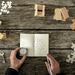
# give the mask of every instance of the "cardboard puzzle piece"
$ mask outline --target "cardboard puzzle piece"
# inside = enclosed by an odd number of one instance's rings
[[[75,19],[72,19],[72,23],[73,22],[70,27],[71,27],[72,30],[75,30]]]
[[[57,20],[66,21],[67,17],[68,19],[69,17],[68,11],[66,7],[62,7],[64,8],[56,8],[55,11],[53,19]]]
[[[62,20],[61,11],[60,13],[61,9],[60,8],[56,8],[55,10],[55,14],[53,18],[56,20]]]
[[[45,5],[35,4],[35,12],[34,16],[44,17],[45,15]]]
[[[0,33],[0,40],[2,40],[6,39],[6,33]]]
[[[66,21],[67,18],[69,18],[69,16],[67,8],[63,7],[62,9],[61,7],[62,18],[63,16],[63,21]]]
[[[72,53],[67,56],[68,58],[67,57],[66,62],[71,63],[75,62],[75,44],[73,42],[71,47],[73,50],[73,52],[70,52]]]

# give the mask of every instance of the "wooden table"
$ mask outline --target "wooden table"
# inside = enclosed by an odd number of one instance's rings
[[[13,2],[12,5],[13,7],[9,10],[11,11],[9,15],[4,14],[0,16],[0,20],[3,22],[1,26],[0,27],[0,32],[5,32],[7,33],[7,37],[9,37],[4,41],[0,41],[0,49],[2,49],[5,53],[6,60],[6,64],[2,64],[0,61],[0,75],[4,75],[5,70],[9,67],[9,57],[10,53],[13,48],[19,47],[20,41],[20,33],[49,33],[50,38],[49,43],[50,44],[49,47],[49,51],[60,63],[61,67],[61,71],[67,75],[75,75],[75,63],[71,64],[67,63],[66,60],[68,53],[69,55],[72,50],[71,47],[71,43],[74,42],[75,42],[75,31],[72,31],[70,27],[71,23],[72,23],[71,19],[75,17],[75,1],[73,0],[46,0],[48,1],[44,0],[10,0]],[[32,58],[28,57],[26,60],[26,61],[21,69],[19,73],[19,75],[46,75],[48,73],[45,66],[44,62],[46,61],[46,58],[44,57],[35,58],[31,57]],[[68,8],[69,10],[70,17],[66,22],[58,21],[53,20],[54,10],[55,8],[60,7],[64,7],[64,6]],[[47,5],[46,6],[46,16],[44,17],[34,17],[34,5],[35,3],[39,3]],[[0,4],[1,2],[3,0],[0,0]],[[7,1],[9,0],[5,0],[3,1]],[[1,56],[0,58],[1,60]]]

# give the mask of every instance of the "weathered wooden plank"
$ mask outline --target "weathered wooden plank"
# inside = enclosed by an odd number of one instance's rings
[[[12,32],[8,33],[10,32],[6,32],[7,36],[6,35],[7,38],[3,40],[0,40],[0,48],[14,48],[19,46],[19,38],[20,38],[18,33],[14,32],[16,33],[10,33]]]
[[[46,60],[46,58],[40,58],[42,57],[38,58],[36,58],[30,57],[32,58],[27,58],[26,61],[22,67],[19,74],[24,75],[31,75],[29,74],[33,75],[31,74],[35,75],[36,73],[39,74],[40,72],[40,75],[46,75],[47,73],[47,71],[44,63]],[[67,75],[74,75],[75,74],[75,70],[74,72],[75,68],[74,64],[70,64],[65,61],[67,57],[68,54],[70,54],[71,50],[60,50],[62,51],[58,50],[50,50],[50,52],[60,63],[61,67],[61,71]],[[0,63],[0,75],[4,74],[4,73],[6,69],[9,65],[9,61],[8,56],[9,58],[10,52],[12,50],[4,50],[5,54],[6,52],[6,57],[8,62],[5,64],[4,65]]]
[[[60,50],[62,51],[58,50],[54,50],[49,52],[60,62],[61,68],[61,70],[64,74],[65,72],[65,75],[74,75],[75,73],[74,69],[75,69],[74,67],[75,63],[71,64],[70,64],[66,62],[67,56],[69,54],[73,51],[71,50]],[[72,66],[73,66],[73,67],[72,68]],[[67,72],[68,72],[68,73],[67,74]]]
[[[72,31],[65,31],[61,32],[57,31],[58,32],[52,32],[50,35],[50,48],[71,48],[71,43],[74,42],[75,42],[75,32],[74,31],[70,32]]]
[[[13,3],[13,5],[18,5],[31,4],[39,3],[43,4],[47,4],[60,5],[73,6],[75,5],[75,1],[73,0],[65,0],[67,1],[63,0],[59,1],[61,0],[46,0],[48,1],[42,0],[11,0]],[[5,0],[3,1],[7,1],[9,0]],[[0,0],[1,3],[2,0]]]
[[[70,26],[72,22],[71,19],[74,18],[75,18],[75,10],[74,12],[75,8],[75,7],[67,7],[70,11],[69,10],[70,17],[66,22],[58,21],[53,20],[54,10],[56,7],[60,7],[58,6],[53,6],[49,5],[51,6],[47,5],[46,8],[47,6],[46,11],[46,16],[41,18],[39,17],[34,17],[34,5],[27,5],[23,6],[12,6],[14,7],[10,10],[11,12],[11,13],[7,15],[2,15],[0,16],[0,20],[4,21],[3,22],[1,26],[0,25],[0,29],[71,29]]]
[[[37,34],[35,33],[39,34],[38,33],[44,34],[42,33],[48,33],[50,35],[49,38],[50,39],[49,42],[50,45],[49,46],[50,50],[52,48],[61,48],[59,49],[64,48],[71,48],[71,43],[74,42],[75,44],[75,31],[53,31],[47,30],[49,31],[42,30],[44,31],[32,30],[33,31],[28,30],[24,30],[16,33],[15,32],[14,30],[12,34],[11,30],[8,36],[7,34],[8,38],[4,41],[0,41],[0,48],[14,48],[19,47],[20,41],[19,42],[20,36],[19,34],[22,33],[32,33]]]
[[[52,48],[71,48],[71,43],[74,42],[75,44],[75,31],[59,31],[61,30],[56,31],[52,30],[54,31],[47,30],[49,31],[41,30],[42,31],[39,30],[35,31],[37,30],[33,31],[28,31],[30,32],[26,31],[23,31],[23,33],[43,33],[41,34],[45,33],[49,33],[50,37],[49,35],[49,46],[50,50]]]
[[[65,62],[67,55],[73,50],[70,50],[71,44],[73,42],[75,42],[75,31],[71,31],[70,28],[70,24],[72,23],[71,20],[73,18],[75,18],[75,1],[73,0],[65,0],[67,1],[63,0],[62,1],[60,0],[46,0],[48,1],[44,0],[11,0],[13,3],[13,7],[10,9],[11,13],[7,15],[4,15],[6,14],[0,16],[0,20],[4,21],[3,22],[3,23],[0,27],[0,29],[10,29],[8,30],[0,30],[1,31],[8,31],[9,35],[8,33],[8,38],[4,41],[0,41],[0,48],[4,48],[2,50],[4,49],[6,60],[7,61],[6,64],[2,64],[1,61],[1,56],[0,59],[0,75],[4,75],[5,70],[6,70],[9,65],[9,55],[11,50],[6,50],[9,48],[14,48],[18,47],[20,42],[19,41],[19,35],[21,32],[26,33],[48,33],[50,34],[50,38],[49,42],[50,44],[49,49],[50,47],[50,53],[60,62],[61,66],[61,71],[67,75],[75,75],[75,63],[73,64],[69,64]],[[20,71],[19,75],[36,75],[34,74],[42,75],[46,75],[47,73],[47,71],[44,63],[46,59],[47,58],[43,58],[39,57],[41,58],[27,58],[27,59]],[[56,21],[55,21],[52,19],[54,14],[54,9],[58,7],[63,7],[66,6],[69,10],[70,17],[66,22]],[[46,6],[46,16],[42,18],[36,17],[34,17],[34,4],[36,3],[45,4]],[[9,30],[11,29],[24,29],[22,30]],[[41,29],[51,29],[49,30],[39,30]],[[2,0],[0,0],[0,4],[1,2]],[[6,1],[8,0],[3,0],[5,1]],[[29,30],[26,29],[31,29]],[[25,29],[27,30],[24,30]],[[35,30],[36,29],[38,30]]]

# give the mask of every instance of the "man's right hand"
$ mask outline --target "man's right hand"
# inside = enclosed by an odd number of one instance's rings
[[[54,57],[52,57],[49,53],[47,56],[47,62],[45,62],[47,69],[50,75],[55,75],[59,73],[60,73],[60,66],[58,62],[56,61]]]

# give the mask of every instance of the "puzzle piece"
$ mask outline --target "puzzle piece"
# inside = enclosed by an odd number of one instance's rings
[[[2,63],[5,63],[6,62],[5,58],[5,54],[1,49],[0,52],[0,56],[1,56],[3,60],[2,59]]]
[[[12,8],[11,4],[13,3],[11,1],[7,1],[6,3],[8,7],[8,8]]]
[[[0,33],[0,40],[2,40],[6,38],[6,33]]]
[[[35,12],[34,16],[44,17],[45,15],[45,5],[35,4]]]
[[[13,3],[10,1],[4,2],[6,1],[2,1],[0,12],[0,15],[2,15],[2,13],[6,13],[9,14],[10,12],[8,9],[12,8],[11,4]]]
[[[72,19],[72,23],[73,22],[70,27],[71,27],[72,30],[75,30],[75,19]]]
[[[64,8],[61,8],[61,14],[64,22],[65,21],[66,21],[67,18],[69,18],[68,9],[67,11],[66,7],[62,7]]]
[[[70,56],[72,55],[68,55],[68,59],[65,61],[69,63],[73,63],[75,61],[73,57]]]
[[[68,9],[67,11],[66,7],[62,7],[64,8],[57,8],[55,9],[55,13],[53,19],[57,20],[66,21],[67,18],[69,18]]]
[[[73,42],[71,48],[75,50],[75,44]]]
[[[56,8],[55,10],[55,14],[53,18],[56,20],[62,20],[61,11],[60,13],[61,9],[60,8]]]
[[[75,62],[75,44],[73,42],[71,48],[73,49],[73,53],[72,51],[70,55],[68,55],[68,59],[67,57],[66,62],[71,63]]]

